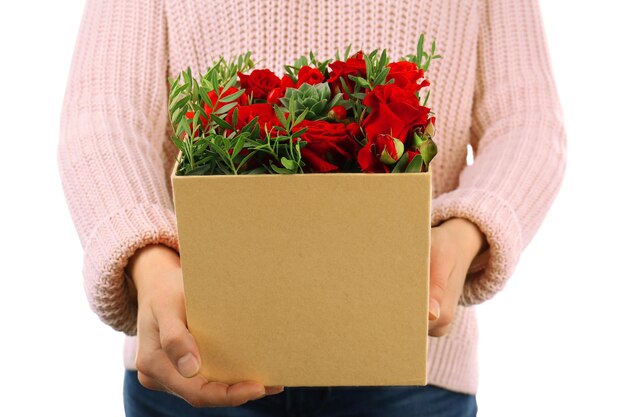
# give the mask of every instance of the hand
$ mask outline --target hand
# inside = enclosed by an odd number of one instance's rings
[[[199,374],[200,366],[199,350],[193,337],[187,329],[182,276],[178,254],[165,246],[152,245],[139,250],[131,259],[128,269],[137,290],[138,311],[137,328],[138,343],[137,364],[139,381],[146,388],[169,392],[182,398],[195,407],[239,406],[248,401],[281,392],[284,387],[266,387],[252,380],[230,385],[218,382],[211,382]]]
[[[470,265],[475,256],[485,248],[486,244],[485,238],[476,225],[467,220],[459,218],[453,218],[436,227],[432,228],[431,234],[430,285],[429,316],[429,336],[440,337],[448,333],[455,315],[456,308],[463,290],[466,276]]]

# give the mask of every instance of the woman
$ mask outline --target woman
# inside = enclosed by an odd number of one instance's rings
[[[124,390],[126,411],[128,416],[251,416],[296,415],[346,416],[470,416],[476,414],[477,371],[475,306],[497,294],[512,273],[521,252],[537,230],[557,192],[564,169],[564,132],[536,0],[409,0],[401,2],[368,0],[267,0],[263,1],[173,0],[88,0],[75,52],[63,110],[59,165],[68,203],[85,251],[84,267],[85,285],[91,305],[105,323],[127,334]],[[430,104],[437,114],[439,154],[432,165],[433,179],[429,363],[428,387],[313,388],[265,387],[251,380],[230,386],[210,382],[199,375],[199,351],[186,325],[176,229],[168,178],[177,151],[168,139],[167,80],[189,66],[198,74],[216,57],[251,51],[274,71],[310,50],[325,58],[349,44],[367,50],[385,47],[392,58],[412,53],[422,31],[428,40],[434,38],[444,59],[434,62],[428,76],[434,86]],[[476,155],[473,165],[466,166],[468,144]]]

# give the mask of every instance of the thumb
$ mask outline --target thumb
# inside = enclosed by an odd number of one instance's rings
[[[162,348],[171,362],[181,375],[188,378],[195,376],[200,371],[200,359],[199,350],[193,337],[187,328],[185,315],[183,307],[181,312],[179,308],[178,314],[171,310],[157,319],[159,323],[160,339]]]
[[[443,265],[435,263],[431,263],[430,274],[429,301],[429,320],[433,321],[439,319],[441,312],[441,305],[443,304],[448,284],[448,275],[446,265]]]

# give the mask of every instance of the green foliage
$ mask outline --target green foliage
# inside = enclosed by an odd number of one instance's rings
[[[300,151],[305,144],[300,138],[305,129],[292,133],[293,127],[302,121],[303,117],[297,118],[290,115],[286,118],[281,109],[274,107],[283,127],[262,136],[257,117],[241,128],[237,129],[238,113],[236,108],[232,113],[232,122],[227,121],[228,114],[237,105],[237,101],[246,92],[237,86],[237,73],[247,71],[253,68],[253,63],[248,53],[227,61],[221,58],[210,66],[205,74],[196,79],[189,68],[174,79],[170,79],[170,92],[168,102],[168,110],[174,134],[171,139],[181,152],[181,156],[178,162],[178,175],[240,175],[266,173],[296,173],[303,172],[304,163]],[[295,102],[289,104],[289,108],[293,110]],[[232,86],[238,90],[228,92]],[[193,118],[188,119],[188,113],[193,114]],[[210,110],[208,115],[205,107]]]
[[[436,54],[436,44],[435,40],[432,41],[430,54],[424,51],[424,46],[425,38],[424,34],[421,34],[417,46],[416,50],[416,54],[407,56],[403,59],[416,64],[419,69],[423,69],[426,73],[428,71],[433,60],[440,59],[443,57]]]
[[[177,175],[250,175],[268,173],[286,174],[303,173],[306,165],[302,158],[302,149],[307,143],[301,139],[306,129],[293,130],[304,120],[327,120],[329,110],[338,105],[343,106],[349,113],[345,123],[354,121],[361,124],[370,110],[363,102],[366,94],[377,86],[394,82],[386,79],[390,73],[388,52],[376,50],[364,55],[365,74],[339,78],[343,91],[347,92],[348,101],[331,89],[328,83],[313,85],[303,84],[298,88],[289,88],[274,109],[279,124],[266,133],[255,118],[242,126],[238,104],[245,93],[238,81],[238,73],[245,73],[255,68],[250,52],[227,60],[221,57],[210,65],[205,72],[196,77],[189,67],[176,78],[169,78],[168,111],[173,132],[171,139],[180,152]],[[434,126],[430,124],[415,131],[411,140],[405,143],[406,149],[418,153],[409,164],[407,151],[393,166],[392,172],[424,172],[437,151],[433,140]],[[311,52],[285,67],[286,74],[297,83],[297,73],[304,65],[316,68],[328,79],[331,60],[321,61]],[[436,54],[436,45],[433,41],[429,52],[424,50],[424,35],[421,35],[414,55],[409,55],[402,59],[416,64],[418,68],[427,72],[433,61],[442,57]],[[356,161],[348,161],[340,168],[346,172],[358,172]],[[336,59],[346,61],[351,57],[351,46],[347,46],[342,57],[337,50]],[[429,92],[423,101],[417,96],[424,107],[429,99]],[[359,145],[365,145],[366,138]]]

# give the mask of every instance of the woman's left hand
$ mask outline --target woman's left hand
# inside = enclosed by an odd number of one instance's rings
[[[486,243],[485,238],[478,227],[468,220],[460,218],[453,218],[436,227],[432,228],[431,239],[429,320],[429,335],[436,337],[444,336],[450,329],[463,288],[469,267],[475,256],[483,250]]]

